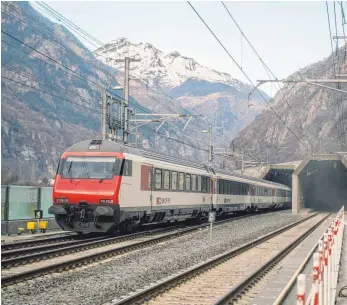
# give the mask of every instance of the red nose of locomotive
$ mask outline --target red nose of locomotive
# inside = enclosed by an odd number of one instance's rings
[[[71,181],[64,179],[57,179],[54,188],[54,196],[53,200],[54,204],[78,204],[82,202],[87,203],[91,205],[100,204],[119,204],[118,197],[120,182],[120,176],[116,177],[113,177],[112,180],[105,180],[100,182],[100,179],[84,179],[86,180],[78,179],[74,179]]]
[[[107,143],[103,146],[102,141],[98,140],[90,143],[84,142],[78,143],[63,154],[59,164],[53,190],[53,204],[49,209],[49,214],[54,214],[57,222],[64,230],[71,230],[81,232],[104,232],[111,231],[114,226],[118,223],[120,217],[119,198],[119,191],[122,177],[121,173],[124,165],[124,157],[122,153],[110,151]]]

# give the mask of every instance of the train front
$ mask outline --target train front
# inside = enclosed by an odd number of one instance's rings
[[[69,148],[62,156],[58,167],[53,190],[53,204],[49,209],[49,214],[54,214],[57,222],[63,230],[73,231],[81,233],[86,232],[111,232],[115,230],[120,219],[119,196],[119,192],[121,181],[121,173],[124,161],[123,155],[119,150],[115,150],[115,143],[109,143],[108,141],[95,140],[91,141],[84,141],[76,144]]]

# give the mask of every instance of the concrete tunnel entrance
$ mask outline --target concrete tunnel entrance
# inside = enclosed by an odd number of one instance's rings
[[[302,207],[309,208],[318,211],[337,211],[343,205],[347,208],[347,153],[337,153],[335,154],[317,155],[307,156],[295,170],[292,176],[292,212],[295,214],[299,212]]]
[[[306,166],[299,175],[299,182],[301,186],[302,194],[303,206],[319,211],[336,211],[341,208],[341,206],[347,204],[347,169],[341,161],[333,160],[311,160]]]

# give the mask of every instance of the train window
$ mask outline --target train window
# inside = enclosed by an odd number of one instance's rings
[[[160,190],[162,187],[162,170],[160,169],[155,169],[155,188],[156,190]]]
[[[202,191],[202,178],[199,174],[197,181],[198,179],[197,186],[197,191],[200,192]]]
[[[228,181],[227,184],[227,194],[229,194],[230,196],[231,192],[231,184],[232,186],[231,181]]]
[[[164,170],[163,179],[163,189],[166,190],[170,190],[170,171],[168,170]]]
[[[234,195],[238,195],[238,182],[233,182],[233,193]]]
[[[186,174],[186,191],[190,191],[191,189],[191,176],[190,174]]]
[[[202,192],[204,192],[205,193],[207,189],[207,186],[206,177],[202,176]]]
[[[191,190],[195,192],[196,190],[196,175],[193,174],[192,176],[191,189]]]
[[[218,185],[219,183],[219,194],[223,194],[224,192],[224,184],[223,180],[219,180]]]
[[[224,184],[224,194],[229,194],[229,181],[226,181],[225,179]]]
[[[124,176],[132,176],[132,160],[124,160],[123,175]]]
[[[179,173],[179,190],[182,191],[184,190],[184,173]]]
[[[63,163],[62,159],[59,159],[58,166],[57,165],[56,176],[60,171],[60,169],[59,169],[61,161]]]
[[[177,181],[178,173],[176,172],[172,172],[171,175],[171,189],[173,190],[177,190]]]
[[[202,179],[202,192],[207,193],[208,193],[210,188],[209,183],[209,177],[203,176]]]

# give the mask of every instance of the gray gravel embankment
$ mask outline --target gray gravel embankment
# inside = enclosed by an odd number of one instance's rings
[[[290,211],[285,211],[269,214],[259,215],[248,218],[232,221],[226,224],[215,227],[213,231],[213,239],[209,240],[209,230],[203,230],[197,233],[185,236],[116,258],[106,263],[79,270],[59,276],[40,278],[31,283],[27,282],[13,287],[2,289],[2,304],[61,304],[68,305],[73,304],[94,305],[101,304],[140,288],[178,271],[192,266],[219,254],[266,234],[300,219],[305,215],[291,215]]]

